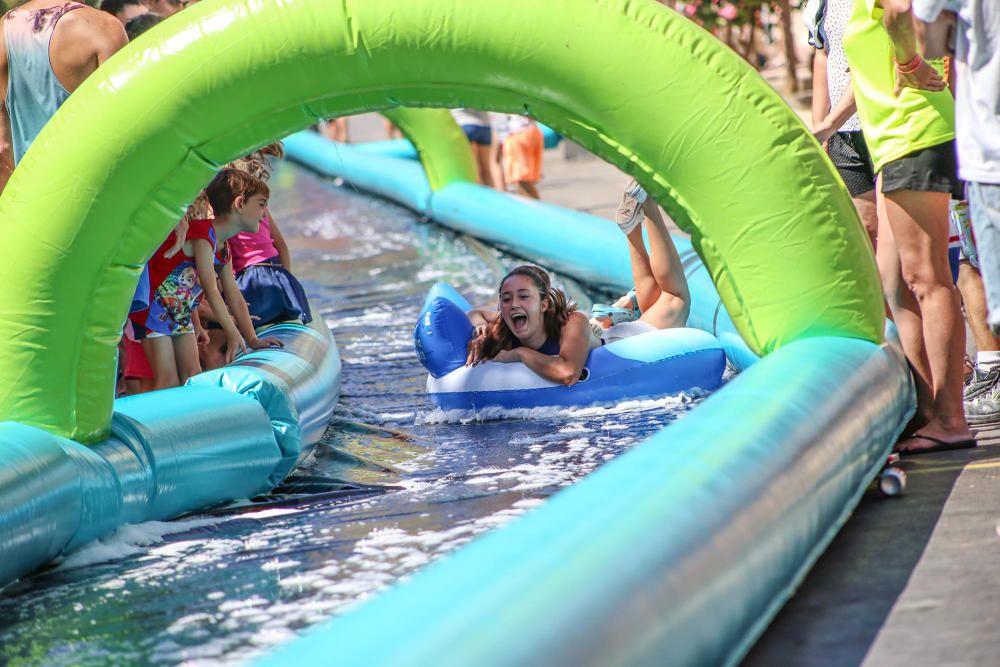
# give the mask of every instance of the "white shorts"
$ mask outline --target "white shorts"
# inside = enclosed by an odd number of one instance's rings
[[[604,344],[608,344],[620,340],[656,330],[656,327],[641,320],[633,320],[635,321],[623,322],[605,329],[601,338]]]

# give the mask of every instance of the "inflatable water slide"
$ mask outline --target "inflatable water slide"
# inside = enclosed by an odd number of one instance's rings
[[[513,523],[472,542],[406,581],[264,658],[259,664],[377,664],[392,665],[663,664],[733,664],[740,659],[835,534],[879,469],[913,408],[913,391],[899,348],[884,339],[881,295],[869,245],[843,186],[812,136],[757,73],[703,30],[652,0],[562,0],[329,2],[325,0],[204,0],[151,31],[117,54],[76,92],[41,133],[0,198],[5,299],[0,304],[0,418],[0,583],[125,523],[161,518],[267,489],[287,474],[325,425],[337,393],[340,361],[327,331],[287,327],[285,350],[260,352],[166,393],[113,401],[115,348],[141,266],[220,164],[329,117],[404,107],[468,107],[529,114],[637,178],[691,238],[683,249],[696,298],[692,325],[717,334],[741,373],[689,415]],[[485,191],[474,184],[456,132],[432,112],[404,127],[422,162],[367,155],[347,177],[440,221],[597,284],[625,286],[624,242],[607,222]],[[297,138],[288,145],[299,158],[349,162],[356,154]]]

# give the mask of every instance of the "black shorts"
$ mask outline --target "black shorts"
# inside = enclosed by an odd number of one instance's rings
[[[956,153],[954,139],[916,151],[899,159],[886,163],[882,169],[882,191],[888,193],[899,190],[909,190],[925,192],[947,192],[955,199],[964,199],[964,183],[958,178]]]
[[[853,198],[874,191],[875,175],[872,162],[862,131],[850,131],[848,132],[838,132],[831,135],[827,143],[827,151],[830,158],[848,189]]]

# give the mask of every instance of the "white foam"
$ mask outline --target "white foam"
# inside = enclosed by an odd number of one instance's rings
[[[488,407],[481,410],[463,410],[459,409],[445,410],[437,408],[428,412],[418,411],[415,417],[415,425],[448,424],[465,424],[506,419],[543,419],[575,417],[589,417],[664,409],[688,404],[695,398],[702,396],[705,392],[698,389],[676,395],[653,399],[623,401],[616,404],[603,404],[581,407],[558,407],[512,408]]]
[[[60,562],[57,569],[76,569],[99,563],[114,561],[145,552],[147,547],[162,541],[165,536],[179,533],[203,526],[219,524],[222,520],[216,517],[169,522],[152,521],[139,524],[125,524],[109,535],[86,545]]]

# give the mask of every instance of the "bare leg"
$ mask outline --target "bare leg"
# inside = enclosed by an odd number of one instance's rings
[[[655,303],[643,313],[640,319],[659,329],[685,326],[690,310],[690,294],[688,285],[679,256],[659,209],[654,201],[647,199],[643,205],[644,218],[649,246],[649,256],[651,273],[655,279],[659,293]]]
[[[631,267],[637,303],[640,311],[644,313],[650,309],[660,297],[662,291],[653,273],[642,232],[642,224],[635,227],[627,236],[629,246]]]
[[[686,323],[690,305],[690,295],[679,257],[656,203],[648,198],[642,205],[649,246],[647,253],[641,225],[636,226],[627,236],[629,243],[631,264],[637,302],[642,313],[640,320],[660,329],[682,326]]]
[[[910,292],[918,304],[915,313],[920,322],[929,369],[932,394],[931,420],[917,432],[951,442],[971,437],[962,405],[962,379],[964,335],[956,291],[952,283],[946,252],[948,231],[948,194],[900,190],[884,195],[885,208],[899,254],[901,269],[906,288],[903,292]]]
[[[157,390],[175,387],[180,385],[171,337],[166,336],[147,338],[142,341],[143,348],[153,370],[154,378],[153,388]]]
[[[494,133],[492,142],[489,148],[489,168],[493,188],[502,192],[506,192],[506,185],[504,177],[502,158],[502,144],[496,140],[496,136]]]
[[[976,350],[980,352],[995,351],[1000,350],[1000,340],[992,333],[987,323],[987,308],[981,273],[966,260],[962,260],[959,266],[958,288],[961,294],[965,309],[966,318],[975,341]]]
[[[933,394],[931,387],[931,374],[924,347],[922,328],[916,299],[903,283],[898,252],[885,207],[884,195],[878,194],[878,218],[879,222],[878,243],[876,247],[876,258],[889,317],[895,322],[903,350],[912,368],[917,397],[917,415],[914,421],[921,425],[930,421],[932,416]]]
[[[487,187],[493,187],[493,182],[492,171],[490,162],[491,156],[491,147],[488,145],[484,146],[473,142],[471,145],[477,168],[477,173],[481,184]]]
[[[183,384],[191,377],[201,372],[201,366],[199,360],[199,353],[195,335],[193,333],[185,335],[173,337],[174,343],[173,349],[178,373],[179,383]]]
[[[540,195],[535,184],[529,181],[519,181],[518,185],[523,194],[534,199],[540,199]]]
[[[667,293],[686,301],[690,300],[689,290],[678,253],[668,231],[664,220],[656,203],[648,199],[643,204],[644,219],[650,248],[649,255],[652,271],[662,292]]]
[[[875,190],[872,191],[853,198],[852,201],[861,220],[868,234],[873,248],[876,246],[878,231],[878,220]]]

